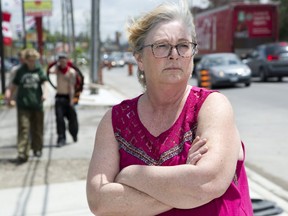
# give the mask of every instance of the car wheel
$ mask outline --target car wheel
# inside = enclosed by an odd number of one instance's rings
[[[199,87],[203,87],[201,85],[201,81],[197,78],[197,86]]]
[[[263,82],[266,82],[267,80],[267,76],[266,72],[262,67],[259,72],[260,76],[260,80]]]
[[[251,82],[246,82],[245,85],[245,87],[249,87],[251,84]]]
[[[278,82],[282,82],[283,78],[284,77],[278,77],[277,80]]]

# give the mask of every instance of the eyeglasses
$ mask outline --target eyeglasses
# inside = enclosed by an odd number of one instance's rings
[[[197,44],[192,42],[187,42],[189,41],[185,42],[182,42],[176,45],[172,45],[168,43],[156,43],[142,46],[140,50],[141,50],[146,47],[151,47],[152,51],[153,54],[155,58],[165,58],[171,55],[172,51],[173,48],[175,47],[179,56],[186,58],[190,57],[196,54],[197,50]]]

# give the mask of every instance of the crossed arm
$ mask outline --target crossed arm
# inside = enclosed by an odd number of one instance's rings
[[[234,123],[232,108],[227,100],[224,96],[217,93],[213,93],[206,100],[199,114],[198,121],[197,135],[207,138],[207,141],[200,139],[193,142],[194,149],[189,152],[188,163],[183,165],[165,167],[157,166],[147,166],[133,165],[125,168],[119,172],[119,162],[118,145],[113,135],[113,131],[111,121],[111,110],[105,115],[98,128],[95,141],[95,146],[89,169],[87,183],[87,196],[89,205],[92,212],[98,215],[156,215],[174,208],[188,209],[200,206],[220,196],[226,191],[230,184],[234,174],[239,153],[240,141],[238,133]],[[219,106],[216,107],[212,106],[216,101]]]

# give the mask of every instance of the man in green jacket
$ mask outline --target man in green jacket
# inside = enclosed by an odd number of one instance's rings
[[[13,80],[12,85],[9,86],[6,92],[6,97],[8,104],[14,91],[17,89],[16,103],[17,107],[18,129],[18,144],[17,142],[18,152],[17,163],[21,164],[27,161],[29,157],[30,149],[31,147],[33,151],[35,157],[42,157],[43,139],[44,115],[43,102],[46,98],[47,94],[47,78],[42,69],[40,65],[35,62],[40,58],[40,54],[34,49],[26,49],[24,53],[24,63],[17,71]]]

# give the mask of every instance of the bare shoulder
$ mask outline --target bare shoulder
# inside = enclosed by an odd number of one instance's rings
[[[55,65],[54,65],[50,68],[49,69],[49,73],[52,74],[56,74],[58,72],[57,65],[56,63]]]
[[[75,73],[76,75],[77,72],[75,68],[71,67],[70,66],[70,71],[71,73]]]
[[[233,109],[231,104],[229,100],[225,95],[218,92],[214,92],[209,95],[203,104],[201,109],[200,112],[210,112],[210,114],[216,113],[220,114],[219,113],[233,112]]]
[[[73,76],[71,77],[76,77],[77,73],[77,72],[74,68],[70,67],[69,69],[69,73]]]
[[[95,139],[94,148],[90,164],[89,172],[89,176],[92,177],[100,173],[105,175],[105,179],[112,183],[116,175],[119,171],[119,159],[118,144],[115,138],[112,125],[112,113],[110,108],[105,114],[101,120],[98,126]],[[103,178],[101,182],[103,183]]]
[[[208,123],[211,125],[221,125],[226,124],[226,126],[233,125],[234,125],[234,113],[233,108],[228,98],[224,95],[220,93],[216,92],[210,94],[204,102],[199,112],[198,118],[198,122],[199,124],[204,123]]]
[[[112,109],[109,109],[105,114],[101,120],[97,128],[96,132],[95,143],[95,147],[97,148],[101,148],[101,150],[108,149],[110,152],[110,154],[113,148],[114,150],[118,149],[118,145],[115,137],[114,132],[112,121]],[[104,148],[102,147],[105,146]]]
[[[99,158],[107,157],[107,156],[115,158],[115,155],[117,155],[118,149],[118,145],[115,137],[114,134],[112,123],[112,111],[110,108],[105,114],[101,120],[97,128],[96,133],[95,139],[94,152],[97,156]]]
[[[112,123],[112,109],[110,108],[104,115],[101,120],[98,126],[97,131],[98,134],[100,130],[101,133],[109,133],[113,132]]]

